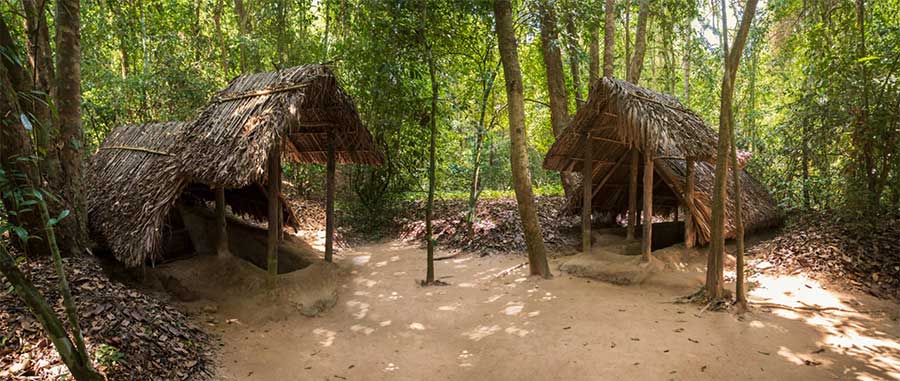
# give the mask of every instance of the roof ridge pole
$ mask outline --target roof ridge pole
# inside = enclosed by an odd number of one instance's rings
[[[652,244],[653,202],[653,182],[654,164],[652,154],[649,149],[645,149],[644,156],[643,196],[643,215],[642,222],[643,226],[642,239],[642,260],[648,263],[651,259]]]
[[[582,217],[582,250],[585,254],[590,252],[592,243],[591,234],[592,214],[593,210],[592,206],[593,190],[593,151],[592,153],[593,140],[590,131],[586,135],[582,171],[582,184],[583,194]]]
[[[276,284],[278,269],[278,232],[281,228],[278,214],[281,213],[280,202],[280,175],[281,169],[280,158],[281,154],[280,145],[280,139],[277,131],[274,131],[274,142],[269,152],[268,169],[268,224],[267,249],[267,261],[268,283],[269,287],[274,288]]]
[[[629,240],[635,239],[635,228],[637,221],[637,185],[638,179],[639,157],[636,146],[632,143],[630,166],[629,172],[630,176],[628,199],[627,222],[626,238]]]
[[[333,128],[328,131],[327,165],[326,166],[326,226],[325,249],[325,261],[332,262],[333,253],[334,231],[334,224],[335,220],[334,211],[335,175],[335,136]]]

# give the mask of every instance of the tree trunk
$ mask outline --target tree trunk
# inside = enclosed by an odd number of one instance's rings
[[[425,40],[426,58],[428,61],[432,94],[431,95],[431,105],[429,147],[428,191],[426,211],[426,229],[427,251],[427,268],[425,284],[434,284],[434,255],[433,218],[436,162],[435,157],[437,126],[436,128],[437,106],[439,91],[436,75],[436,65],[432,50],[429,41]]]
[[[711,300],[721,300],[724,295],[724,278],[723,269],[725,245],[724,237],[727,172],[729,151],[732,138],[732,102],[734,90],[734,84],[733,79],[736,74],[751,22],[755,14],[757,0],[748,0],[735,41],[733,50],[729,53],[727,38],[727,19],[724,15],[726,10],[724,0],[721,1],[723,31],[722,40],[725,63],[721,95],[719,129],[713,199],[710,246],[709,250],[706,286],[707,297]]]
[[[522,77],[517,52],[517,45],[512,16],[512,8],[510,0],[495,0],[493,5],[495,14],[498,41],[508,98],[508,112],[511,146],[511,165],[515,191],[529,257],[530,273],[548,278],[552,277],[547,260],[540,226],[537,217],[532,188],[530,171],[528,166],[527,137],[525,126],[524,99]]]
[[[541,48],[546,74],[550,105],[552,130],[555,137],[559,137],[569,123],[568,102],[559,43],[557,20],[553,4],[545,0],[540,4],[541,34]],[[571,194],[573,187],[572,175],[567,172],[560,172],[562,186],[567,197]]]
[[[473,171],[468,204],[467,221],[470,236],[474,234],[473,226],[475,220],[477,201],[479,192],[478,188],[480,172],[480,162],[483,149],[482,148],[485,134],[487,130],[484,125],[488,108],[488,104],[499,67],[499,62],[486,80],[482,82],[482,97],[480,107],[480,114],[476,131],[475,143],[473,149]],[[489,53],[484,55],[489,58]]]
[[[579,50],[578,46],[576,25],[574,20],[575,16],[570,11],[566,18],[566,37],[570,70],[572,78],[573,93],[575,98],[576,111],[580,109],[584,102],[584,100],[581,95],[581,82],[578,55]],[[592,32],[591,50],[592,58],[595,53],[597,41],[596,40],[597,29],[593,27]],[[595,73],[590,74],[594,75]]]
[[[216,0],[213,17],[215,28],[216,37],[219,45],[220,53],[220,63],[223,76],[228,77],[228,60],[227,47],[221,25],[221,19],[224,7],[223,0]]]
[[[613,78],[614,60],[615,34],[615,0],[605,0],[605,14],[604,37],[604,61],[603,76],[609,78]],[[592,82],[595,78],[591,78]]]
[[[684,54],[682,63],[683,67],[683,101],[684,105],[689,107],[690,93],[690,83],[691,61],[691,52],[692,48],[691,41],[691,28],[689,24],[686,26],[685,37]]]
[[[644,57],[646,49],[646,35],[649,12],[648,0],[641,0],[639,9],[637,29],[635,36],[634,54],[628,69],[627,77],[627,81],[636,84],[640,83],[639,82],[643,66]]]
[[[742,195],[741,172],[737,160],[735,135],[732,133],[731,156],[733,183],[733,188],[735,196],[735,208],[734,213],[736,233],[736,277],[735,296],[739,309],[743,312],[747,307],[745,280],[745,262],[744,253],[745,249],[744,240],[744,230],[742,204]]]
[[[589,45],[589,53],[590,57],[589,64],[589,84],[591,85],[600,77],[600,63],[599,40],[599,27],[591,22]],[[572,30],[568,33],[574,36],[574,22]],[[570,18],[574,18],[573,14]]]
[[[0,57],[0,118],[3,124],[0,130],[0,162],[12,189],[19,190],[28,190],[37,189],[42,183],[31,139],[21,117],[28,112],[20,106],[18,94],[32,91],[32,83],[26,70],[11,58],[18,51],[10,34],[4,18],[0,17],[0,47],[9,53]],[[14,214],[7,214],[10,223],[23,228],[31,235],[37,237],[33,239],[21,239],[18,235],[14,235],[13,243],[28,256],[49,256],[50,252],[44,233],[44,228],[39,214],[32,208],[17,204],[19,200],[10,193],[4,192],[0,195],[5,210],[18,212]]]
[[[86,206],[82,165],[83,132],[81,122],[81,91],[80,7],[79,0],[58,0],[56,11],[56,72],[58,73],[56,91],[56,105],[59,116],[59,133],[55,141],[60,166],[59,181],[51,184],[51,191],[62,201],[62,205],[53,209],[54,213],[66,209],[70,211],[70,217],[61,221],[56,228],[60,233],[60,245],[67,253],[79,253],[83,251],[87,241]]]
[[[22,2],[25,10],[25,22],[27,45],[29,60],[32,71],[33,82],[30,86],[32,91],[32,99],[22,99],[18,101],[26,111],[31,114],[35,147],[39,155],[41,171],[50,179],[57,179],[59,163],[56,155],[51,154],[51,140],[55,134],[53,130],[58,123],[51,111],[52,97],[55,92],[55,81],[53,57],[53,53],[50,47],[50,38],[46,16],[45,1],[26,0]]]
[[[248,30],[248,20],[249,18],[245,9],[243,0],[235,0],[235,9],[239,33],[240,65],[240,70],[242,74],[247,73],[247,54],[246,41]]]

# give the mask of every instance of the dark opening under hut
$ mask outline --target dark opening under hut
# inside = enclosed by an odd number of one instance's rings
[[[614,216],[627,213],[627,236],[634,239],[638,210],[643,211],[642,254],[649,258],[652,242],[652,215],[677,215],[679,209],[684,211],[684,240],[687,247],[707,243],[710,238],[711,209],[717,136],[698,115],[685,107],[673,97],[646,89],[618,79],[604,78],[592,86],[588,100],[577,113],[573,121],[557,139],[545,157],[544,168],[558,171],[579,172],[589,185],[576,187],[567,201],[566,211],[573,214],[580,210],[583,218],[583,250],[589,251],[591,223],[594,212],[604,212]],[[777,224],[779,213],[775,202],[761,184],[741,169],[744,225],[748,231]],[[728,201],[726,212],[726,237],[733,237],[736,231],[733,217],[735,196],[729,170]],[[749,153],[738,152],[740,167],[749,159]]]
[[[91,181],[98,190],[90,201],[91,217],[118,259],[133,267],[159,255],[162,229],[168,212],[185,193],[215,203],[215,250],[222,254],[229,246],[225,205],[231,206],[233,212],[249,214],[267,223],[266,255],[268,272],[273,276],[278,270],[278,246],[283,237],[282,225],[294,222],[281,197],[281,161],[326,164],[326,260],[331,261],[333,250],[334,208],[334,176],[336,163],[382,164],[382,157],[376,150],[371,136],[362,124],[352,100],[340,87],[332,71],[324,65],[305,65],[272,72],[243,75],[236,78],[205,107],[194,121],[123,127],[113,132],[92,160]],[[116,196],[105,196],[107,189]]]

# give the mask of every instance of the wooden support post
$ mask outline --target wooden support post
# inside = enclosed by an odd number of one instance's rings
[[[281,171],[280,158],[281,153],[280,146],[280,139],[276,136],[275,141],[269,152],[268,169],[268,225],[267,250],[267,265],[269,286],[275,287],[278,271],[278,232],[281,228],[279,215],[282,211],[280,205],[280,190],[281,182],[280,175]]]
[[[679,208],[677,204],[676,203],[676,207],[674,209],[674,222],[678,222],[679,218]]]
[[[589,253],[591,249],[591,227],[593,188],[593,165],[592,140],[589,132],[585,143],[583,166],[582,171],[583,181],[582,228],[582,252]]]
[[[333,261],[334,224],[335,223],[334,208],[335,182],[335,136],[332,128],[328,135],[328,146],[326,172],[326,224],[325,259],[328,263]]]
[[[229,248],[227,232],[226,207],[225,200],[225,192],[224,187],[217,187],[215,190],[216,232],[216,250],[219,257],[227,257],[229,253]]]
[[[651,257],[652,243],[652,239],[653,195],[653,184],[654,164],[651,152],[645,152],[644,158],[645,160],[643,182],[643,216],[642,253],[644,261],[649,261]]]
[[[639,155],[636,147],[632,149],[631,155],[630,178],[628,200],[627,238],[632,241],[635,237],[635,228],[637,220],[637,187],[639,163]]]
[[[684,225],[685,233],[684,240],[686,248],[693,248],[696,244],[696,240],[695,225],[693,220],[694,202],[694,181],[693,174],[694,160],[689,158],[686,162],[686,175],[685,193],[683,198],[684,202],[685,212]]]

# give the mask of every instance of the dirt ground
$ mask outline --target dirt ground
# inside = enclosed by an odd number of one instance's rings
[[[620,286],[560,273],[559,266],[571,256],[552,259],[553,280],[528,277],[526,266],[500,277],[495,275],[525,262],[524,257],[510,255],[485,257],[461,256],[436,263],[436,274],[451,286],[421,288],[415,280],[424,276],[424,250],[397,241],[348,249],[336,257],[344,275],[337,277],[338,301],[332,310],[312,319],[284,307],[281,314],[261,314],[265,298],[251,302],[246,295],[229,297],[228,293],[188,304],[198,313],[198,321],[222,337],[218,380],[449,380],[472,379],[509,380],[570,379],[575,380],[618,379],[688,380],[709,379],[771,380],[776,379],[809,380],[834,379],[879,380],[900,379],[900,351],[897,304],[839,292],[801,275],[775,277],[758,275],[750,299],[758,305],[742,319],[730,313],[704,311],[698,306],[672,303],[677,298],[694,292],[704,279],[700,267],[689,264],[652,275],[638,285]]]

